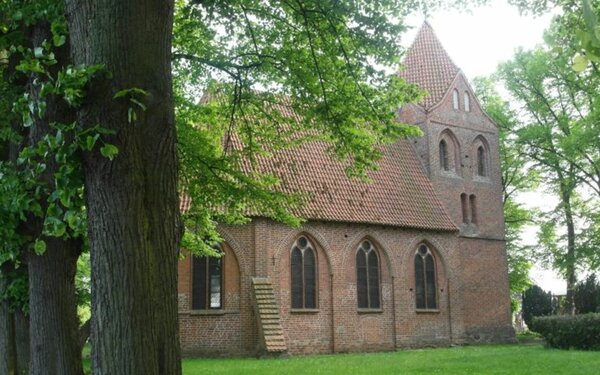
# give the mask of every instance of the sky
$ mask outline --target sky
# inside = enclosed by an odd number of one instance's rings
[[[508,5],[506,1],[492,0],[489,5],[472,9],[468,11],[448,10],[432,13],[427,18],[444,47],[454,62],[470,80],[478,76],[493,74],[501,62],[510,60],[518,48],[530,49],[543,43],[543,32],[550,25],[551,15],[536,17],[519,15],[517,7]],[[536,266],[530,274],[535,283],[555,294],[566,294],[566,283],[553,272]],[[538,192],[530,192],[521,194],[520,201],[530,208],[538,208],[545,210],[555,201],[551,196]],[[410,46],[420,26],[426,18],[421,15],[413,15],[406,22],[413,28],[403,35],[401,42],[406,47]],[[535,244],[536,227],[528,227],[523,234],[524,244]]]

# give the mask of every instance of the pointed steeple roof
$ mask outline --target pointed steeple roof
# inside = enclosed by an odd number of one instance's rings
[[[430,24],[425,20],[416,36],[404,59],[405,70],[400,72],[400,76],[408,82],[417,84],[424,89],[428,91],[429,95],[420,104],[427,109],[430,108],[439,102],[447,91],[450,85],[460,70],[454,63],[435,34]]]

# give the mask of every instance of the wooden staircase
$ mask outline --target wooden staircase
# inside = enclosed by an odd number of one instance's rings
[[[278,355],[287,354],[287,349],[280,321],[279,310],[274,296],[272,284],[269,278],[254,277],[252,279],[254,302],[255,309],[259,331],[259,335],[261,339],[261,351],[268,355]]]

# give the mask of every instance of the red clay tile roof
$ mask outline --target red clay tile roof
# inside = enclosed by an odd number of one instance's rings
[[[307,219],[376,224],[416,228],[453,231],[457,229],[434,192],[433,188],[409,142],[405,140],[384,147],[384,155],[379,162],[379,170],[370,172],[371,182],[367,183],[346,177],[343,164],[328,156],[325,143],[315,141],[277,152],[272,158],[261,159],[261,171],[275,174],[281,179],[283,191],[290,193],[307,193],[310,197],[310,201],[294,214]]]
[[[403,62],[405,69],[399,73],[402,78],[411,83],[418,84],[430,94],[420,103],[424,108],[429,109],[441,100],[459,71],[459,69],[451,59],[436,36],[432,28],[428,22],[424,22],[420,29]]]

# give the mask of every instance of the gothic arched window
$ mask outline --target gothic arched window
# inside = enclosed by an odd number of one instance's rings
[[[448,171],[449,169],[448,150],[448,146],[445,140],[442,139],[439,144],[439,154],[440,168],[443,170]]]
[[[212,257],[204,256],[202,257],[193,257],[192,282],[192,309],[197,310],[214,309],[218,309],[222,308],[223,272],[223,257]]]
[[[456,110],[460,109],[459,108],[459,94],[457,89],[454,89],[453,91],[452,98],[453,108]]]
[[[356,254],[357,282],[357,288],[358,308],[364,308],[377,309],[381,307],[380,298],[380,264],[377,252],[369,240],[363,241]]]
[[[436,276],[435,261],[432,252],[425,244],[421,244],[418,248],[414,258],[415,274],[415,283],[416,305],[416,309],[437,309],[436,281]]]
[[[314,247],[306,237],[301,236],[293,244],[291,254],[291,288],[292,308],[302,309],[317,308],[317,259]]]

